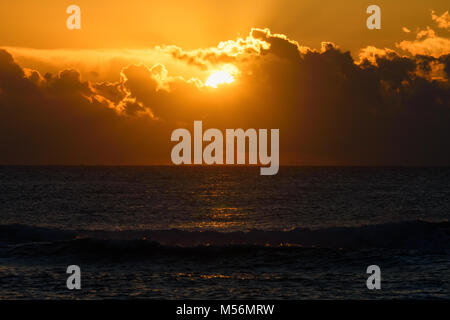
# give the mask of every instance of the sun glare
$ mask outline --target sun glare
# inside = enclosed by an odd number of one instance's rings
[[[205,85],[213,88],[217,88],[219,86],[217,85],[226,84],[224,83],[229,84],[233,82],[234,82],[234,77],[229,73],[225,71],[217,71],[210,75],[206,82],[205,81]]]

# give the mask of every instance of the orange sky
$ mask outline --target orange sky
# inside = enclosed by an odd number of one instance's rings
[[[132,0],[128,2],[99,0],[81,0],[75,2],[81,8],[82,20],[82,30],[69,30],[64,26],[68,15],[65,10],[74,1],[48,0],[39,1],[18,0],[0,2],[0,31],[0,46],[9,49],[22,66],[55,73],[64,68],[77,68],[86,80],[99,80],[99,74],[108,79],[117,79],[121,68],[128,63],[163,63],[169,70],[183,76],[204,78],[208,76],[197,69],[186,68],[185,64],[174,61],[160,52],[155,52],[155,46],[174,45],[184,50],[214,47],[220,42],[248,36],[251,28],[269,28],[272,33],[281,33],[297,41],[300,45],[320,49],[322,41],[331,41],[344,50],[349,50],[357,59],[359,50],[368,46],[394,48],[401,40],[414,41],[417,31],[433,25],[430,16],[432,9],[441,14],[448,9],[446,0],[414,1],[376,1],[382,11],[382,30],[368,30],[365,23],[367,6],[374,3],[360,0],[348,0],[344,4],[337,1],[325,0],[320,2],[309,0],[276,0],[216,1],[194,0],[188,2],[183,0],[160,1]],[[449,32],[441,29],[440,34],[448,37]],[[405,27],[412,31],[407,34],[401,29]],[[105,66],[105,61],[111,62]]]
[[[175,44],[186,49],[213,46],[224,39],[233,39],[240,35],[246,35],[252,27],[268,28],[277,33],[283,33],[307,46],[318,47],[321,41],[332,41],[344,48],[352,51],[368,45],[375,45],[380,47],[391,46],[403,36],[401,30],[403,26],[413,29],[430,25],[429,14],[432,9],[440,13],[448,9],[448,0],[396,0],[372,1],[350,0],[344,1],[324,0],[319,2],[315,0],[232,0],[225,1],[186,0],[137,0],[121,1],[99,0],[78,0],[74,1],[50,0],[33,1],[27,0],[16,0],[0,2],[0,45],[38,48],[129,48],[146,48],[162,44]],[[369,4],[378,4],[382,10],[382,30],[375,32],[368,31],[365,25],[365,10]],[[69,4],[78,4],[82,10],[82,20],[83,26],[81,31],[71,32],[65,28],[66,15],[65,10]]]
[[[203,120],[204,127],[231,128],[280,128],[281,164],[417,164],[450,163],[447,142],[449,92],[448,71],[450,47],[447,1],[376,1],[382,11],[382,30],[367,30],[365,9],[371,2],[352,0],[344,3],[337,1],[199,1],[82,1],[16,1],[0,3],[0,31],[0,59],[0,114],[4,122],[0,127],[0,164],[170,164],[170,132],[175,128],[192,126],[192,120]],[[82,30],[68,30],[65,26],[67,6],[73,2],[81,7]],[[212,73],[224,70],[231,74],[234,82],[214,88],[204,86]]]

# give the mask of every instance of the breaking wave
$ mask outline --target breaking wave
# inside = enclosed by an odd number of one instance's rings
[[[2,255],[16,256],[63,255],[71,254],[92,256],[113,255],[121,255],[141,257],[159,255],[198,255],[215,253],[228,254],[257,253],[263,251],[284,250],[284,252],[335,249],[365,249],[378,248],[401,249],[438,250],[450,250],[450,222],[443,222],[408,221],[404,222],[352,227],[336,227],[313,230],[305,228],[297,228],[290,231],[274,231],[252,230],[243,232],[192,231],[170,230],[102,231],[65,230],[21,225],[0,225],[0,239],[2,251]]]

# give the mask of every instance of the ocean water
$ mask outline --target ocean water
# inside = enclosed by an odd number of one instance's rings
[[[0,166],[0,299],[102,299],[106,298],[209,299],[450,299],[450,168],[282,167],[276,176],[260,176],[257,167],[18,167]],[[82,270],[82,289],[71,291],[66,288],[66,267],[77,264]],[[368,265],[378,265],[381,269],[381,290],[367,290]]]

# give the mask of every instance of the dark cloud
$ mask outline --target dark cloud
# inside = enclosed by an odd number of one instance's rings
[[[29,76],[16,64],[8,53],[0,50],[0,163],[7,164],[142,164],[161,161],[162,155],[170,151],[166,143],[160,144],[156,138],[165,130],[148,117],[127,117],[120,114],[111,103],[102,96],[87,82],[81,81],[78,73],[73,70],[65,70],[55,76],[48,74],[42,77],[33,71]],[[109,89],[103,83],[103,90]]]
[[[397,165],[422,164],[450,164],[449,139],[450,131],[448,125],[450,118],[450,104],[448,76],[444,81],[430,81],[417,75],[416,70],[419,66],[424,69],[431,69],[430,64],[437,60],[412,57],[408,58],[393,54],[378,56],[373,64],[365,60],[360,65],[356,64],[348,52],[341,52],[332,46],[321,52],[310,51],[287,62],[274,59],[266,63],[259,73],[253,75],[256,79],[270,73],[273,84],[278,83],[277,95],[270,104],[283,110],[289,121],[278,120],[285,130],[281,130],[284,148],[309,162],[340,164],[393,164]],[[278,49],[275,56],[281,56]],[[286,45],[286,51],[292,50]]]
[[[264,52],[262,53],[269,52],[282,58],[286,58],[295,61],[299,56],[299,45],[294,41],[289,40],[286,36],[280,35],[272,35],[268,29],[253,29],[251,32],[251,37],[264,41],[270,44],[270,48],[262,51]]]

